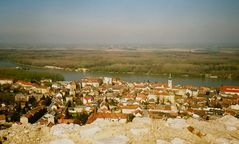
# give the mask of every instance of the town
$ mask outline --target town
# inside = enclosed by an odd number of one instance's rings
[[[169,118],[192,118],[202,120],[209,120],[219,118],[225,115],[231,115],[239,119],[239,86],[228,86],[210,87],[186,85],[174,85],[170,74],[168,78],[168,83],[162,83],[142,82],[140,83],[123,81],[118,78],[106,77],[86,77],[78,81],[53,81],[49,79],[44,79],[38,82],[31,82],[20,80],[7,79],[1,78],[0,81],[0,117],[1,129],[9,127],[13,124],[21,125],[28,124],[38,124],[50,127],[57,124],[63,123],[68,124],[72,123],[81,125],[90,124],[96,121],[99,122],[106,121],[120,123],[125,123],[130,122],[136,117],[141,118],[145,117],[153,119],[161,119],[166,120]]]

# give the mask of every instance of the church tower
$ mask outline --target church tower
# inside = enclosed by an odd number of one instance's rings
[[[168,88],[171,89],[172,89],[172,78],[171,74],[169,74],[168,81]]]

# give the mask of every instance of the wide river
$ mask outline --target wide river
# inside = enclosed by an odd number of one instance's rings
[[[30,69],[30,71],[44,71],[54,73],[58,73],[62,74],[67,81],[74,80],[79,80],[83,78],[83,77],[92,76],[100,76],[117,77],[123,80],[128,81],[142,82],[146,81],[163,83],[167,83],[168,77],[169,76],[161,75],[153,75],[133,74],[124,74],[110,73],[90,72],[74,72],[62,70],[51,69],[30,67],[28,66]],[[205,86],[217,86],[215,87],[222,85],[231,85],[238,86],[239,84],[239,80],[233,79],[225,79],[219,78],[215,79],[195,77],[186,77],[180,76],[174,77],[173,75],[173,84],[176,85],[186,85]],[[16,66],[22,67],[22,65],[16,64],[8,61],[4,61],[0,60],[0,67],[18,67]]]

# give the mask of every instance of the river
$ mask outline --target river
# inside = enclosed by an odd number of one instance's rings
[[[79,80],[85,77],[90,76],[100,76],[117,77],[123,80],[128,81],[142,82],[146,81],[163,83],[167,83],[168,77],[164,75],[153,75],[133,74],[123,74],[100,72],[75,72],[62,70],[39,68],[28,66],[26,67],[28,67],[30,71],[44,71],[54,73],[58,73],[62,74],[67,81],[75,80]],[[239,85],[239,80],[231,79],[224,79],[220,78],[212,79],[208,78],[192,77],[191,77],[176,76],[172,78],[174,86],[175,85],[186,85],[205,86],[217,86],[215,87],[222,85]],[[11,62],[7,61],[0,60],[0,67],[18,67],[16,66],[22,67],[23,65],[16,64]]]

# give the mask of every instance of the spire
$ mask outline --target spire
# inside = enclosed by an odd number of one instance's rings
[[[172,77],[170,72],[168,79],[168,86],[171,90],[172,88]]]

